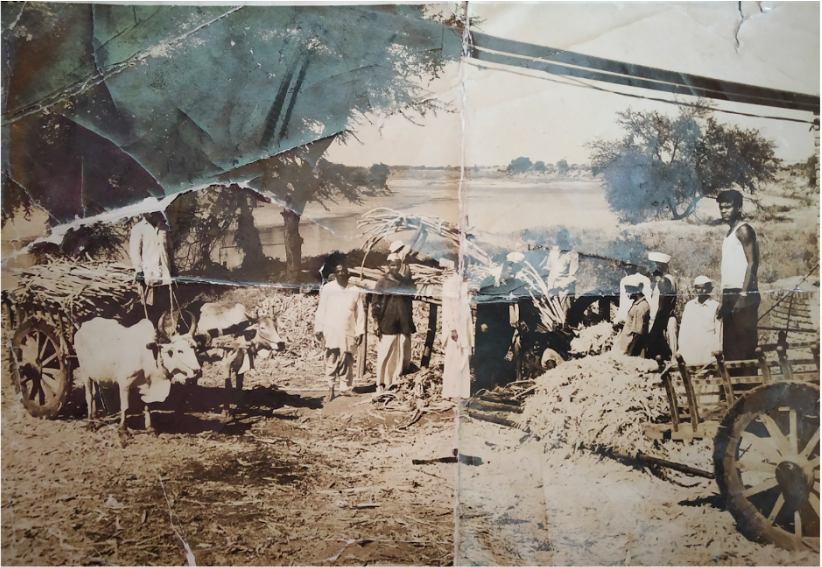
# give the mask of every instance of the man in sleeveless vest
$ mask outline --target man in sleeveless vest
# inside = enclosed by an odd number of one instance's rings
[[[729,225],[729,231],[722,245],[721,274],[722,302],[718,315],[723,321],[723,352],[726,360],[745,360],[755,358],[755,351],[758,342],[757,329],[758,309],[760,302],[757,279],[759,260],[759,250],[755,231],[742,217],[743,194],[735,190],[726,190],[718,194],[717,199],[722,219]]]

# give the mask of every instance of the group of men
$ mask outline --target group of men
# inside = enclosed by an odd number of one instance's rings
[[[688,365],[705,364],[713,360],[713,353],[721,350],[726,360],[746,360],[754,358],[757,345],[757,319],[760,300],[757,278],[759,250],[755,232],[742,216],[743,196],[737,190],[726,190],[717,195],[721,218],[728,226],[728,232],[723,241],[721,263],[721,302],[712,299],[713,281],[702,274],[693,281],[696,297],[685,305],[678,334],[675,313],[678,286],[668,270],[670,256],[657,252],[649,253],[649,259],[657,264],[654,283],[639,274],[628,276],[622,282],[623,291],[632,301],[625,317],[625,323],[616,341],[615,349],[627,355],[668,359],[679,353]]]
[[[686,304],[678,331],[675,311],[678,294],[677,283],[669,271],[670,256],[656,251],[648,255],[655,264],[654,281],[637,273],[622,279],[622,291],[628,311],[620,314],[625,323],[615,342],[615,350],[631,356],[670,359],[678,352],[689,365],[711,362],[713,352],[722,349],[726,360],[752,360],[757,344],[758,282],[759,251],[755,231],[742,217],[742,194],[732,189],[719,194],[716,200],[728,231],[722,245],[721,276],[721,302],[712,299],[713,282],[703,274],[693,281],[697,297]],[[527,336],[540,324],[540,316],[523,281],[516,276],[525,257],[521,252],[509,253],[498,274],[483,284],[476,295],[476,323],[473,327],[466,279],[456,271],[453,260],[440,261],[447,274],[442,293],[443,312],[442,341],[445,351],[444,398],[467,398],[471,392],[469,362],[474,351],[475,391],[510,381],[513,372],[507,356],[516,335]],[[411,364],[411,337],[416,331],[413,320],[413,299],[416,289],[407,260],[415,255],[411,247],[397,241],[390,246],[386,272],[373,289],[371,307],[377,339],[377,394],[395,386]],[[345,263],[338,264],[321,291],[315,319],[315,334],[325,347],[325,367],[331,400],[337,387],[342,392],[352,389],[354,357],[365,333],[365,289],[350,284],[350,275]],[[147,316],[154,324],[171,303],[161,289],[171,282],[165,225],[161,214],[149,214],[132,229],[130,251]],[[563,299],[572,297],[578,258],[557,246],[549,255],[545,267],[552,290]]]
[[[409,369],[411,362],[411,337],[416,331],[413,319],[413,299],[417,289],[406,261],[413,253],[399,241],[392,244],[387,259],[387,271],[377,282],[371,295],[371,314],[374,320],[377,339],[376,395],[380,395],[397,386],[401,375]],[[343,261],[334,267],[333,277],[321,288],[319,305],[315,317],[315,335],[325,346],[325,370],[328,387],[327,401],[333,400],[337,387],[341,393],[352,389],[354,359],[366,329],[365,289],[349,284],[350,276],[348,268]],[[465,326],[465,321],[471,320],[467,297],[467,289],[462,277],[456,273],[453,261],[445,259],[439,263],[449,274],[443,286],[443,311],[442,340],[445,350],[445,371],[443,381],[443,397],[450,398],[468,397],[470,384],[468,361],[473,343],[473,336]]]

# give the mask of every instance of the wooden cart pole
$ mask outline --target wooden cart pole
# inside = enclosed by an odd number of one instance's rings
[[[439,306],[432,302],[429,305],[429,313],[428,328],[421,360],[420,366],[425,368],[429,366],[432,353],[433,345],[436,334],[438,307]]]
[[[366,295],[364,303],[365,321],[365,329],[361,343],[358,348],[357,369],[357,380],[362,381],[365,372],[366,358],[367,354],[369,310],[370,299],[370,295]]]

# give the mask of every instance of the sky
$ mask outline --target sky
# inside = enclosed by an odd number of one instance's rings
[[[623,3],[552,2],[548,3],[469,3],[472,16],[480,19],[478,31],[504,38],[558,48],[606,58],[748,84],[820,95],[819,3],[807,2],[743,2],[741,13],[736,2],[651,2]],[[587,163],[590,154],[584,144],[598,138],[615,139],[622,136],[615,122],[616,112],[630,108],[676,114],[676,105],[638,99],[584,87],[557,76],[515,68],[481,68],[470,59],[446,68],[445,76],[427,87],[453,111],[418,119],[418,126],[397,115],[356,126],[357,141],[331,147],[327,159],[352,165],[379,164],[429,166],[459,165],[464,150],[466,165],[504,165],[521,156],[552,163],[564,158],[570,163]],[[757,130],[776,143],[776,155],[788,162],[803,161],[814,152],[813,135],[806,124],[718,113],[719,121]],[[722,102],[716,108],[755,114],[812,120],[810,113],[752,105]],[[590,82],[611,91],[674,100],[671,94]],[[692,102],[694,97],[680,96],[679,101]]]

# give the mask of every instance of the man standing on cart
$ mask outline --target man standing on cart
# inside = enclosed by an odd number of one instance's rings
[[[722,301],[718,317],[723,321],[723,352],[726,360],[747,360],[755,358],[755,352],[758,342],[757,330],[758,308],[760,301],[757,279],[759,259],[759,249],[755,231],[742,217],[743,195],[737,190],[726,190],[718,194],[717,200],[722,218],[730,227],[722,246],[721,275]]]
[[[145,213],[142,219],[131,230],[129,251],[132,264],[135,271],[135,277],[144,307],[146,316],[156,328],[164,313],[171,309],[171,284],[172,284],[167,223],[162,212]]]

